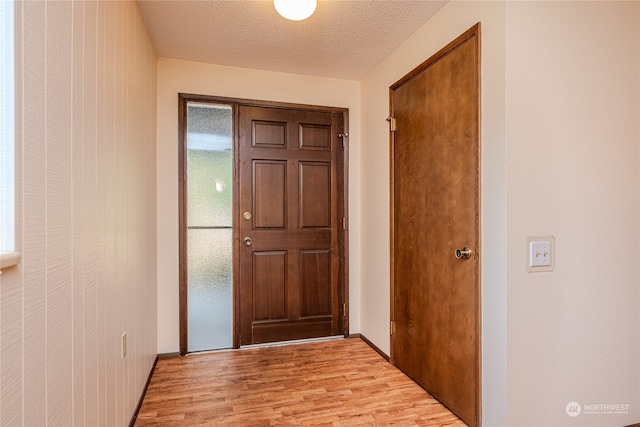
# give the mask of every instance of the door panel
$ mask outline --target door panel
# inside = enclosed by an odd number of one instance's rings
[[[331,127],[329,126],[301,124],[300,129],[300,140],[299,145],[301,149],[318,149],[331,150]]]
[[[479,363],[480,359],[479,316],[479,104],[479,24],[464,34],[397,83],[391,89],[392,116],[395,120],[395,130],[392,134],[393,166],[392,213],[392,318],[395,328],[392,337],[392,361],[468,424],[474,426],[479,422]],[[456,259],[455,249],[469,247],[474,251],[469,259]]]
[[[253,131],[251,142],[254,147],[277,148],[286,149],[286,123],[278,122],[272,122],[254,121],[252,123]]]
[[[300,210],[300,228],[331,228],[331,163],[320,163],[300,162],[299,178],[300,184],[299,194]]]
[[[343,132],[343,113],[240,105],[238,112],[239,134],[239,180],[240,238],[240,345],[335,335],[343,333],[342,290],[341,242],[343,207],[342,166],[338,156],[344,156],[338,133]]]
[[[285,251],[264,251],[264,252],[253,252],[254,280],[254,296],[255,300],[254,309],[254,319],[258,321],[271,320],[283,320],[287,318],[287,307],[286,302],[287,288],[286,290],[287,254]]]
[[[254,227],[257,229],[285,229],[287,217],[287,175],[286,177],[287,166],[286,161],[262,160],[253,160],[253,205]]]
[[[330,285],[331,267],[331,254],[329,249],[322,250],[301,250],[300,255],[301,317],[309,317],[327,315],[331,315],[331,289]]]

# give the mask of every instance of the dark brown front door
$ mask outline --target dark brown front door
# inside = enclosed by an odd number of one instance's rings
[[[343,231],[344,202],[343,177],[343,149],[340,135],[344,130],[343,112],[315,111],[301,109],[247,106],[240,105],[238,112],[239,134],[239,210],[240,268],[239,275],[240,345],[337,335],[343,333]]]
[[[392,134],[392,207],[392,319],[391,356],[394,363],[471,426],[479,424],[480,359],[479,314],[480,289],[479,284],[480,239],[479,234],[479,61],[479,23],[391,87],[391,114],[395,121],[395,130]],[[461,249],[471,249],[471,255],[466,259]]]

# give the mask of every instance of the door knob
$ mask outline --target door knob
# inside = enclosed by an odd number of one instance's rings
[[[455,254],[456,258],[461,259],[469,259],[473,252],[472,250],[466,247],[462,248],[464,249],[457,249],[455,250]]]
[[[245,237],[243,240],[244,245],[248,247],[252,245],[252,239],[249,237]]]

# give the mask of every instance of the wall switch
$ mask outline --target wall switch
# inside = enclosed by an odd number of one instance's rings
[[[554,268],[554,236],[530,236],[527,238],[528,246],[528,260],[527,271],[529,272],[546,271],[552,271]]]
[[[127,333],[126,331],[122,334],[121,339],[121,359],[123,359],[126,357],[127,351]]]
[[[545,266],[550,266],[550,242],[546,241],[541,241],[539,242],[530,242],[530,258],[529,265],[530,267]]]

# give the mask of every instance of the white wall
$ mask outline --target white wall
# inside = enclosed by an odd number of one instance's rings
[[[510,425],[604,425],[621,426],[640,421],[639,307],[639,136],[639,2],[507,2],[507,20],[508,262],[508,419]],[[526,273],[526,236],[552,234],[556,240],[556,271],[549,273]],[[630,404],[628,415],[590,415],[583,413],[573,419],[566,414],[566,404],[573,401],[582,405],[601,404]]]
[[[17,2],[17,162],[17,246],[22,255],[21,264],[3,270],[0,280],[0,426],[128,425],[156,355],[156,162],[156,57],[135,2],[41,2]],[[128,333],[128,354],[123,361],[120,356],[120,338],[123,331]]]
[[[350,333],[360,332],[360,220],[361,216],[360,197],[360,82],[330,79],[213,65],[160,58],[158,66],[158,150],[157,154],[158,180],[158,353],[179,352],[179,338],[178,291],[179,287],[178,248],[178,93],[183,93],[341,107],[349,108],[349,208],[351,221],[349,226],[350,252],[350,293]]]
[[[389,146],[388,124],[385,120],[389,113],[389,87],[418,65],[476,23],[481,21],[482,55],[482,165],[482,201],[482,334],[483,356],[482,366],[483,420],[485,426],[505,425],[506,421],[506,249],[505,100],[505,2],[461,2],[456,1],[449,3],[390,56],[362,80],[362,136],[363,144],[362,171],[362,205],[367,214],[362,216],[362,333],[389,355],[390,348],[389,334],[390,292]]]

